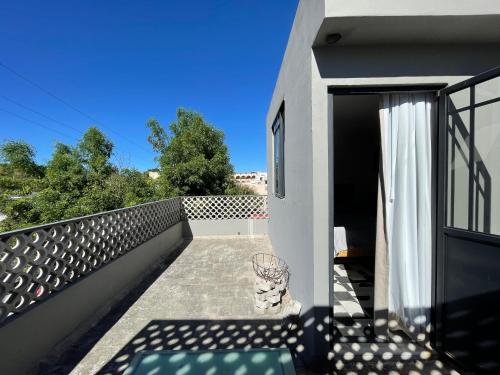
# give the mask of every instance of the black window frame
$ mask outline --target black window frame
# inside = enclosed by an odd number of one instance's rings
[[[272,126],[273,142],[273,167],[274,189],[275,196],[282,199],[285,198],[285,122],[285,111],[284,102],[283,102],[276,116]],[[277,148],[279,153],[277,156]]]

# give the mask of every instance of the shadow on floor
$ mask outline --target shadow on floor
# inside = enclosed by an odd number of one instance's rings
[[[49,358],[40,363],[38,370],[38,374],[68,374],[90,351],[93,347],[105,334],[125,313],[141,296],[149,287],[178,257],[186,248],[193,239],[185,239],[184,242],[165,258],[159,262],[158,266],[151,270],[147,277],[135,287],[114,307],[71,346],[65,349],[63,353]]]
[[[299,325],[294,322],[275,320],[144,320],[144,326],[136,328],[133,338],[111,356],[100,362],[93,362],[105,365],[96,369],[99,374],[122,374],[138,352],[152,350],[189,350],[240,349],[268,347],[285,347],[289,348],[295,360],[305,352],[310,351],[316,352],[316,346],[306,343],[305,337],[311,337],[312,330],[320,341],[327,340],[332,346],[328,358],[337,373],[366,374],[389,374],[392,370],[394,374],[431,374],[441,375],[454,373],[444,362],[434,357],[429,357],[413,343],[383,343],[352,341],[344,342],[334,335],[332,344],[329,330],[331,326],[331,307],[325,307],[316,314],[305,312],[303,316],[303,324]],[[489,366],[489,373],[497,375],[499,366],[498,355],[499,342],[498,337],[499,317],[496,310],[486,307],[493,306],[499,295],[498,290],[450,303],[449,310],[455,312],[446,322],[450,334],[447,338],[448,348],[464,354],[464,360],[479,362]],[[92,348],[148,288],[183,251],[187,245],[187,242],[167,258],[137,287],[132,290],[125,298],[61,356],[45,362],[40,368],[41,374],[68,374],[89,352]]]
[[[348,342],[366,342],[374,340],[375,337],[373,327],[373,299],[374,287],[373,264],[372,259],[355,258],[351,259],[337,260],[334,266],[334,341],[343,343]]]
[[[297,359],[298,342],[302,333],[296,324],[285,324],[280,320],[152,320],[97,373],[102,375],[123,374],[136,354],[143,351],[176,350],[190,350],[194,351],[201,350],[238,349],[248,350],[258,348],[288,348],[296,361]]]

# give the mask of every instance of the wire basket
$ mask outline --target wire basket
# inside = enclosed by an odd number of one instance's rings
[[[277,284],[284,282],[288,285],[288,278],[289,274],[288,267],[284,260],[271,254],[262,253],[258,253],[252,256],[252,262],[254,271],[257,276],[267,281],[273,282]]]

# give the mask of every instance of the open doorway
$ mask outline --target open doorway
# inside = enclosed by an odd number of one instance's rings
[[[336,252],[334,267],[334,302],[335,336],[341,341],[363,341],[359,338],[371,339],[374,335],[373,322],[374,298],[375,246],[377,218],[377,199],[380,150],[380,132],[379,109],[380,96],[376,94],[368,95],[334,95],[334,217]]]
[[[432,283],[432,195],[433,146],[436,140],[432,135],[435,128],[435,92],[431,90],[409,91],[387,91],[343,94],[335,94],[333,103],[334,163],[334,236],[335,258],[333,267],[335,335],[340,342],[365,341],[376,337],[385,340],[388,330],[402,332],[414,340],[428,344],[431,323]]]

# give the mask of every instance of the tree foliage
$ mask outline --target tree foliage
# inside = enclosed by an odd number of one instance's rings
[[[6,163],[0,165],[0,211],[8,217],[0,223],[0,231],[8,230],[85,215],[147,202],[155,199],[155,186],[145,173],[130,169],[118,170],[110,161],[113,151],[113,144],[98,128],[90,127],[75,147],[57,142],[51,158],[43,169],[34,162],[35,153],[33,148],[24,142],[8,141],[0,147],[2,160]],[[28,191],[20,191],[21,186],[27,187],[35,177],[39,183]]]
[[[225,194],[230,195],[254,195],[256,194],[254,190],[248,186],[236,183],[231,184],[228,188],[227,187]]]
[[[154,151],[162,154],[165,150],[168,142],[167,135],[164,129],[156,119],[152,118],[147,121],[146,126],[150,129],[151,133],[147,138],[149,143],[151,144]]]
[[[0,145],[0,195],[6,194],[13,195],[28,195],[39,188],[44,171],[43,167],[36,164],[34,160],[35,152],[34,148],[25,142],[9,140]]]
[[[113,168],[110,162],[110,158],[113,151],[113,144],[100,130],[95,127],[91,127],[86,132],[77,147],[77,153],[87,174],[87,178],[91,181],[92,184],[100,184],[113,173]]]
[[[34,160],[35,152],[34,148],[26,142],[9,140],[4,143],[0,146],[0,159],[10,169],[13,174],[21,175],[24,177],[31,177],[40,176],[41,170]]]
[[[46,180],[49,189],[64,193],[70,193],[79,194],[87,184],[87,178],[85,170],[77,151],[70,146],[61,143],[57,143],[51,159],[48,163],[46,169]]]
[[[148,139],[154,150],[160,154],[158,159],[160,166],[159,190],[162,196],[188,195],[214,195],[232,193],[238,193],[239,186],[234,185],[233,176],[234,171],[230,161],[228,149],[224,141],[224,133],[205,121],[201,115],[195,112],[178,108],[176,120],[170,124],[168,134],[162,127],[158,121],[154,119],[149,120],[147,126],[151,129],[151,134]]]
[[[130,206],[177,195],[252,194],[251,190],[234,183],[232,167],[222,131],[204,121],[201,114],[179,108],[176,120],[170,124],[167,132],[156,119],[150,119],[147,123],[150,133],[148,139],[158,156],[160,178],[156,180],[149,178],[148,173],[132,169],[118,169],[111,161],[114,145],[97,127],[90,127],[75,146],[56,142],[51,158],[44,167],[35,163],[35,149],[23,141],[7,141],[0,145],[0,212],[8,217],[0,223],[0,232]]]

